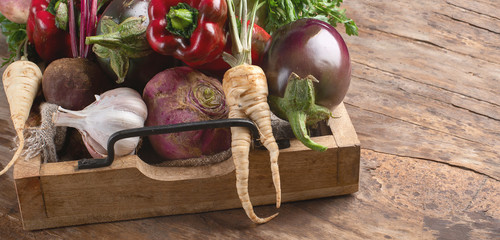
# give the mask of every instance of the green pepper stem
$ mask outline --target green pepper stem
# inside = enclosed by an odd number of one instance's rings
[[[315,104],[315,95],[313,82],[318,81],[317,79],[310,75],[305,78],[300,78],[297,74],[292,73],[289,78],[284,97],[280,98],[275,96],[268,96],[269,104],[272,111],[279,117],[288,120],[294,134],[298,140],[311,149],[318,151],[326,151],[328,148],[312,141],[308,133],[306,126],[316,125],[319,121],[327,120],[331,115],[330,110],[322,106]]]
[[[177,9],[175,10],[173,9],[169,11],[168,15],[174,28],[181,30],[185,29],[186,28],[191,24],[193,23],[193,13],[190,11],[186,9]]]
[[[180,36],[184,38],[190,38],[192,34],[196,28],[198,23],[198,10],[185,3],[179,3],[178,5],[171,7],[169,11],[166,16],[167,22],[166,29],[172,34]]]

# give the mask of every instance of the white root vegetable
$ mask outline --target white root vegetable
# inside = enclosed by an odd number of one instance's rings
[[[24,24],[26,23],[28,18],[31,1],[32,0],[1,0],[0,3],[0,11],[6,18],[15,23]]]
[[[270,157],[272,177],[276,192],[276,207],[279,208],[281,203],[281,190],[278,163],[279,149],[272,132],[271,121],[271,114],[269,106],[267,102],[268,91],[267,80],[265,74],[261,68],[251,64],[251,43],[255,14],[259,6],[257,1],[254,6],[251,13],[251,24],[241,24],[241,30],[239,33],[236,21],[234,2],[231,0],[227,0],[229,15],[231,35],[233,39],[233,55],[224,53],[223,58],[232,68],[225,73],[223,80],[223,90],[226,96],[226,101],[229,108],[229,118],[248,118],[255,122],[260,133],[260,140],[270,153]],[[236,186],[239,198],[248,217],[255,223],[265,223],[274,218],[278,213],[265,218],[258,217],[255,213],[248,193],[249,161],[248,156],[250,147],[251,139],[249,130],[241,127],[231,127],[232,140],[231,148],[236,171]],[[243,23],[247,23],[247,0],[241,0],[240,16]]]
[[[258,66],[245,64],[232,68],[225,73],[223,81],[223,89],[226,95],[226,100],[229,107],[229,118],[249,118],[256,123],[260,133],[260,140],[265,147],[269,150],[273,182],[275,186],[276,193],[276,207],[279,208],[281,201],[281,192],[279,170],[278,163],[279,149],[272,132],[270,110],[267,101],[268,90],[266,78],[262,69]],[[257,223],[264,223],[275,217],[278,213],[266,218],[260,218],[255,214],[249,197],[248,190],[249,161],[248,157],[251,139],[249,130],[243,127],[231,127],[232,139],[231,148],[236,171],[236,186],[242,205],[250,219]]]
[[[11,119],[19,140],[18,147],[12,159],[4,169],[0,172],[0,176],[10,169],[20,156],[24,146],[24,136],[23,131],[25,127],[25,123],[28,118],[33,102],[41,86],[42,74],[41,70],[35,63],[25,60],[22,60],[11,63],[4,71],[2,78],[4,89],[10,107]]]

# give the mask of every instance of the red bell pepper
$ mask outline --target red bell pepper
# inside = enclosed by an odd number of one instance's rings
[[[26,30],[29,42],[35,46],[36,51],[41,58],[46,61],[50,61],[64,57],[72,57],[70,35],[68,31],[64,30],[67,26],[68,21],[67,14],[67,5],[63,6],[60,4],[66,4],[64,0],[32,0],[29,13]],[[56,22],[56,15],[59,16]],[[66,18],[64,16],[66,12]],[[64,9],[66,6],[66,11]]]
[[[187,64],[191,66],[198,66],[214,60],[222,54],[226,41],[226,32],[224,26],[227,16],[227,5],[225,0],[151,0],[148,11],[150,21],[147,31],[147,38],[150,45],[154,51],[164,55],[171,55]]]

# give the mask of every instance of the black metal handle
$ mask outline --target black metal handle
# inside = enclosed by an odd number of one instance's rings
[[[106,158],[98,159],[83,159],[78,161],[78,169],[89,169],[110,166],[114,160],[114,146],[116,142],[124,138],[137,137],[141,137],[145,136],[179,132],[215,128],[238,127],[246,127],[250,129],[254,139],[259,139],[259,132],[255,124],[251,121],[247,119],[236,119],[227,119],[203,121],[168,125],[154,126],[130,129],[119,131],[111,135],[108,141],[107,146],[108,154]]]

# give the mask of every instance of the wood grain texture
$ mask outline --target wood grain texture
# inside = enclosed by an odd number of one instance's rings
[[[340,197],[334,197],[283,204],[278,217],[269,223],[258,226],[251,224],[241,209],[219,211],[200,214],[191,214],[61,228],[30,232],[23,231],[11,172],[0,178],[0,239],[86,239],[90,238],[113,239],[162,239],[177,238],[200,239],[465,239],[500,239],[500,185],[499,181],[500,155],[500,34],[500,3],[495,0],[480,0],[472,1],[450,0],[397,1],[351,0],[343,3],[348,15],[355,20],[360,29],[360,37],[343,36],[349,48],[353,65],[352,84],[344,101],[362,146],[361,153],[360,189],[356,194]],[[0,104],[0,165],[4,166],[13,154],[9,151],[12,132],[6,104]],[[274,206],[256,207],[257,213],[264,215],[274,213]],[[1,102],[6,103],[4,95],[0,93]],[[6,54],[4,46],[0,52]]]

